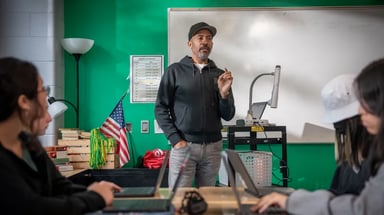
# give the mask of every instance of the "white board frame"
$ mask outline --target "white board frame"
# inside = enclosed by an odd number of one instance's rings
[[[178,61],[186,55],[190,55],[190,51],[187,45],[187,35],[191,25],[201,21],[206,22],[216,27],[218,31],[214,39],[214,47],[210,56],[220,68],[226,67],[232,71],[234,77],[233,90],[235,98],[236,114],[233,120],[223,124],[235,124],[236,119],[244,119],[247,112],[249,100],[249,86],[254,77],[261,73],[273,72],[276,64],[281,65],[281,77],[278,107],[274,109],[267,107],[262,118],[274,124],[287,126],[287,138],[289,143],[333,142],[334,138],[332,124],[323,124],[323,106],[320,94],[321,88],[331,79],[340,74],[350,73],[357,74],[366,65],[373,60],[384,57],[384,6],[371,6],[369,7],[316,7],[294,8],[169,8],[168,13],[168,64]],[[264,76],[257,81],[253,89],[253,102],[260,101],[267,101],[270,97],[273,77]]]

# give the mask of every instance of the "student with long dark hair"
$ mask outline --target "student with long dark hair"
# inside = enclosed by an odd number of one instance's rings
[[[46,129],[38,124],[41,118],[46,117],[46,125],[51,119],[47,115],[47,93],[42,80],[35,66],[29,62],[10,57],[0,58],[0,180],[1,188],[0,207],[1,214],[67,214],[74,215],[99,210],[112,203],[114,190],[122,189],[111,182],[96,182],[87,187],[77,186],[59,173],[38,140],[36,135],[41,133],[40,129]]]
[[[324,108],[324,122],[328,123],[332,123],[335,129],[335,148],[337,167],[332,180],[330,191],[337,195],[349,193],[354,194],[359,194],[364,187],[365,182],[370,178],[370,161],[367,159],[370,146],[373,141],[373,136],[365,128],[362,123],[358,112],[359,102],[355,94],[353,87],[353,82],[356,76],[353,74],[343,74],[335,77],[325,84],[321,91],[321,95]]]
[[[360,103],[359,112],[363,124],[369,133],[375,135],[375,140],[371,146],[372,152],[369,156],[372,160],[370,167],[372,176],[367,182],[359,195],[347,194],[336,196],[333,193],[326,190],[320,190],[312,192],[301,190],[294,191],[291,195],[287,196],[282,194],[274,193],[265,196],[260,199],[251,210],[261,212],[265,211],[270,205],[276,205],[286,210],[292,214],[312,214],[310,215],[321,214],[326,215],[328,214],[339,215],[352,214],[356,215],[363,214],[382,214],[384,210],[383,198],[384,196],[384,132],[384,59],[379,59],[366,66],[356,78],[354,82],[354,86],[356,94]]]

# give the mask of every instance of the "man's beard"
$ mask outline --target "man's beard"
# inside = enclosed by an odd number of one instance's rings
[[[207,60],[209,56],[209,52],[199,52],[198,57],[202,60]]]

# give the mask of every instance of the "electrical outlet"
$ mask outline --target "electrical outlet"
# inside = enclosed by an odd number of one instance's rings
[[[141,133],[149,133],[149,120],[141,120]]]
[[[131,132],[132,130],[132,123],[128,122],[126,124],[126,128],[127,132]]]

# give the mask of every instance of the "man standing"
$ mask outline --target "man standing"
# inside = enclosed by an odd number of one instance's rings
[[[188,40],[187,44],[191,51],[191,56],[185,56],[180,62],[170,65],[161,80],[157,96],[155,111],[156,119],[169,141],[172,147],[170,158],[169,175],[169,186],[173,187],[182,162],[188,147],[190,148],[190,159],[186,166],[182,177],[179,186],[184,187],[188,187],[192,186],[194,179],[197,187],[206,186],[214,186],[216,182],[216,177],[219,171],[222,147],[222,138],[221,131],[222,127],[221,118],[228,121],[232,119],[235,113],[234,99],[231,88],[233,78],[230,71],[219,69],[212,60],[208,58],[213,46],[213,38],[216,33],[216,28],[203,22],[199,22],[191,26],[188,36]]]

